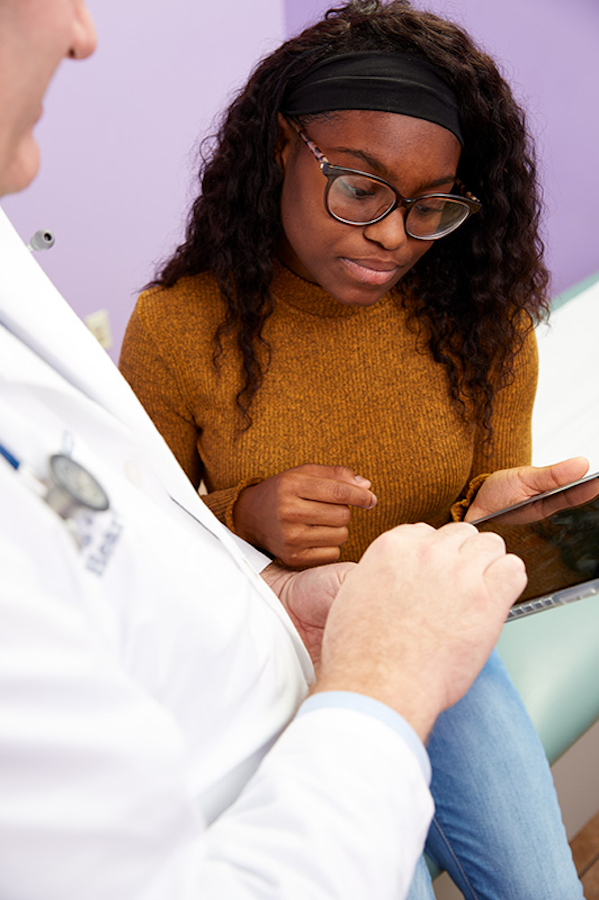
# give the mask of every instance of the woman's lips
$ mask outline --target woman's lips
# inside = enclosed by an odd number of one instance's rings
[[[376,260],[357,260],[341,257],[341,261],[351,274],[363,283],[375,285],[382,285],[391,280],[397,273],[400,267],[387,262]]]

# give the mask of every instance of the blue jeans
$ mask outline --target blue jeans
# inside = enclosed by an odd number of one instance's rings
[[[439,717],[429,741],[428,750],[432,765],[432,789],[436,812],[426,843],[427,854],[448,873],[467,900],[578,900],[584,896],[570,853],[550,770],[541,744],[526,710],[499,656],[495,652],[468,693],[460,702]],[[434,894],[425,862],[421,858],[407,900],[434,900]]]

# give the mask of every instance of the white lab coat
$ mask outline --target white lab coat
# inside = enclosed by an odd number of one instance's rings
[[[0,459],[0,893],[1,900],[250,900],[399,899],[405,894],[430,821],[432,805],[425,778],[414,754],[395,731],[364,713],[342,709],[315,711],[293,718],[313,676],[310,660],[287,614],[248,562],[248,555],[203,505],[114,365],[60,297],[0,211],[0,322],[0,406],[0,443],[41,476],[51,454],[64,451],[88,469],[108,493],[110,509],[93,515],[80,531],[89,542],[81,551],[63,520],[34,492],[35,483]]]

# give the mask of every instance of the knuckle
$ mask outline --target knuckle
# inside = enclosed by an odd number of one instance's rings
[[[479,542],[491,547],[495,547],[498,549],[505,550],[505,542],[502,536],[495,532],[490,531],[488,532],[479,532],[477,538]]]
[[[451,522],[444,525],[438,530],[440,533],[453,534],[457,534],[461,532],[466,535],[470,534],[473,535],[479,533],[477,528],[470,523],[463,521]]]
[[[304,568],[319,565],[323,562],[319,557],[317,552],[305,547],[300,549],[297,549],[289,553],[289,562],[288,564],[294,568]]]
[[[296,504],[291,502],[285,502],[281,505],[280,512],[280,517],[282,521],[292,524],[298,524],[302,519],[300,510]]]
[[[408,549],[411,554],[420,553],[425,553],[430,551],[431,538],[435,537],[436,531],[432,526],[425,523],[405,523],[384,532],[376,538],[375,542],[382,553],[394,557],[398,552],[405,553]]]
[[[284,544],[285,548],[285,552],[290,555],[296,554],[301,546],[297,539],[295,535],[286,535]]]
[[[333,477],[341,479],[350,479],[354,477],[354,473],[348,467],[339,465],[332,466],[332,471]]]
[[[297,489],[297,483],[301,480],[301,476],[298,476],[294,471],[287,471],[280,476],[277,487],[279,497],[287,495]]]
[[[349,536],[349,529],[346,527],[340,529],[339,534],[339,544],[343,544],[344,543],[348,540]]]
[[[299,553],[294,551],[291,551],[280,554],[280,558],[288,567],[293,568],[299,568],[302,564]]]
[[[347,527],[349,524],[351,517],[351,511],[349,507],[344,506],[339,513],[339,523],[341,527],[345,526],[345,530],[347,531]]]
[[[289,529],[285,535],[285,545],[289,550],[291,552],[297,552],[298,548],[301,549],[305,548],[306,544],[305,537],[303,529]]]
[[[405,533],[400,530],[404,528],[404,526],[400,526],[390,531],[384,532],[375,539],[378,550],[384,554],[386,554],[394,550],[400,540]]]
[[[413,523],[405,523],[400,525],[393,529],[389,534],[404,538],[416,535],[421,538],[430,537],[438,533],[437,529],[425,522],[417,522]]]
[[[323,564],[324,561],[317,557],[305,557],[300,564],[295,567],[304,569],[317,567]]]
[[[317,564],[326,564],[335,562],[339,560],[341,553],[340,547],[328,547],[323,549],[319,552],[318,557]]]
[[[340,504],[346,504],[348,500],[348,485],[339,481],[332,481],[331,495],[333,500]]]

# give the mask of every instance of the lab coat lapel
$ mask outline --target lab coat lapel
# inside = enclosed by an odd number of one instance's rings
[[[66,380],[114,416],[144,448],[161,483],[172,499],[216,537],[228,550],[235,561],[254,582],[255,586],[277,617],[283,621],[295,644],[306,673],[312,671],[308,655],[296,631],[279,601],[252,568],[231,534],[211,513],[198,495],[131,389],[95,338],[72,310],[30,253],[4,213],[0,208],[0,321]]]
[[[213,532],[220,532],[220,528],[198,496],[146,414],[136,397],[98,342],[72,310],[31,255],[4,213],[0,209],[0,319],[8,328],[69,382],[117,418],[147,449],[166,489],[177,502]]]

